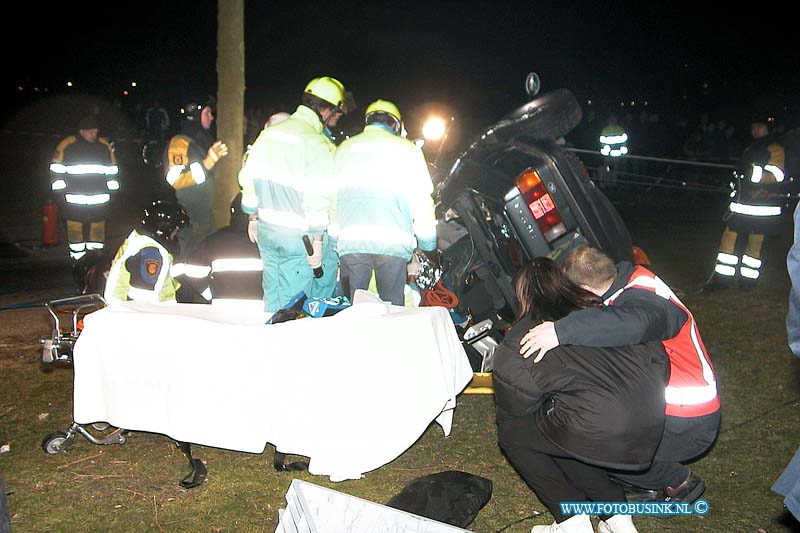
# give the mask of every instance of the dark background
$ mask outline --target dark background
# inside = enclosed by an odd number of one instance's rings
[[[664,116],[684,115],[691,121],[704,111],[744,125],[752,112],[769,113],[784,121],[794,121],[800,76],[797,48],[788,43],[798,27],[787,9],[695,3],[597,2],[488,2],[469,0],[458,2],[307,2],[248,0],[245,7],[246,107],[293,110],[301,87],[311,78],[328,74],[343,81],[362,110],[374,98],[392,99],[409,115],[432,104],[446,107],[468,131],[486,124],[524,102],[523,81],[529,71],[540,73],[544,91],[564,86],[572,89],[586,108],[619,109],[621,102],[658,111]],[[153,98],[159,98],[171,112],[193,95],[215,93],[217,1],[174,0],[169,2],[18,4],[2,36],[5,60],[3,125],[11,121],[32,104],[68,94],[99,96],[130,115]],[[52,125],[69,131],[73,124]]]

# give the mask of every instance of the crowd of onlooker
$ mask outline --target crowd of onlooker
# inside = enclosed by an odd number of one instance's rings
[[[727,163],[735,163],[751,140],[749,119],[737,120],[722,115],[716,116],[706,112],[691,117],[680,114],[664,115],[652,110],[608,112],[600,113],[592,109],[584,110],[584,118],[576,129],[567,136],[567,142],[576,149],[599,150],[599,136],[613,113],[628,135],[628,154],[635,155]],[[787,125],[779,121],[774,124],[773,134],[779,136],[786,132]]]

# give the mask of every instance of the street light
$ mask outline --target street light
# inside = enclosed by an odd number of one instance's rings
[[[428,119],[423,126],[422,131],[423,137],[428,141],[435,141],[443,138],[446,132],[446,123],[442,118],[434,116]]]

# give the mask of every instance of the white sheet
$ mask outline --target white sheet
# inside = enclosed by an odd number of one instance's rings
[[[267,315],[244,314],[205,305],[185,304],[162,305],[130,302],[98,310],[84,318],[84,328],[74,348],[74,420],[79,423],[102,421],[130,430],[164,434],[176,440],[251,453],[262,453],[269,442],[282,452],[308,456],[310,473],[329,476],[334,481],[356,478],[395,459],[416,441],[434,419],[449,436],[457,396],[474,376],[446,309],[437,307],[407,308],[360,302],[330,318],[306,318],[281,324],[263,325]]]

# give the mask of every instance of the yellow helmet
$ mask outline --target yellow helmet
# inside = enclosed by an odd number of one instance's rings
[[[366,109],[365,114],[365,118],[374,113],[382,112],[390,115],[400,123],[402,123],[402,116],[397,106],[393,103],[386,100],[378,99],[370,104]]]
[[[344,87],[342,83],[331,77],[324,76],[312,79],[305,88],[304,92],[313,95],[330,104],[338,108],[342,107],[344,99]]]

